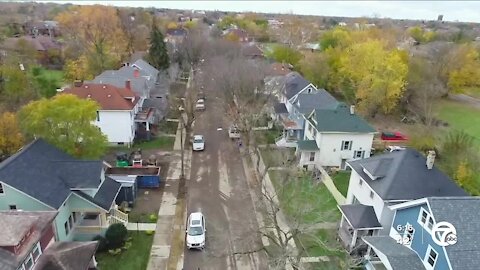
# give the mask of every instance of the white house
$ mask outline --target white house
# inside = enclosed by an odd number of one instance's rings
[[[123,88],[116,87],[108,84],[101,84],[87,83],[76,86],[72,88],[68,88],[62,93],[69,94],[73,94],[81,98],[94,100],[99,104],[100,108],[97,112],[97,119],[92,123],[99,127],[102,132],[108,137],[108,143],[120,145],[132,145],[137,131],[136,117],[142,104],[142,99],[135,94],[131,89],[129,80],[127,80]],[[147,120],[147,131],[149,129]]]
[[[309,114],[305,123],[304,139],[297,142],[297,156],[300,156],[299,166],[312,170],[315,166],[338,167],[345,170],[347,161],[369,157],[373,141],[373,137],[376,132],[368,123],[354,112],[354,107],[349,107],[343,103],[338,103],[335,107],[331,108],[315,109]]]
[[[339,236],[349,251],[356,250],[357,253],[365,250],[366,246],[360,238],[364,236],[389,235],[392,222],[395,212],[390,208],[394,205],[426,197],[466,196],[466,193],[449,178],[434,166],[434,159],[431,155],[428,159],[414,149],[398,151],[379,155],[364,159],[346,162],[352,171],[345,205],[339,206],[342,216],[339,229]]]

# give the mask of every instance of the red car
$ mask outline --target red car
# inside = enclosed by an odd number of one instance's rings
[[[399,132],[382,132],[381,137],[382,140],[389,141],[404,141],[408,140],[408,137]]]

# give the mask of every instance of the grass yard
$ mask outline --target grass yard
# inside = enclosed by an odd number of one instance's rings
[[[447,100],[440,100],[436,105],[436,112],[439,118],[444,121],[448,122],[451,128],[458,130],[463,130],[471,136],[475,138],[475,142],[480,146],[480,110],[464,104],[458,102]]]
[[[343,257],[346,255],[343,248],[336,239],[337,231],[332,229],[320,229],[313,235],[300,235],[297,240],[300,244],[305,250],[306,254],[304,256],[310,257],[325,256],[332,256]]]
[[[281,135],[282,131],[274,127],[273,129],[269,130],[260,130],[254,131],[255,141],[257,145],[274,144],[275,144],[275,139],[279,137]]]
[[[160,136],[160,137],[152,139],[153,140],[137,143],[135,143],[131,149],[135,149],[139,148],[143,150],[151,149],[172,150],[175,138],[173,137]]]
[[[60,70],[51,70],[43,69],[41,73],[45,78],[54,80],[60,84],[62,84],[64,81],[64,72]]]
[[[291,163],[291,161],[295,159],[295,149],[293,148],[284,148],[280,149],[274,148],[259,148],[260,152],[261,155],[266,167],[281,167]]]
[[[158,130],[163,133],[168,134],[176,134],[179,122],[167,121],[165,119],[161,121],[158,127]]]
[[[128,249],[117,255],[112,255],[107,252],[99,253],[95,256],[98,262],[98,269],[107,270],[129,270],[134,269],[143,270],[147,268],[150,252],[153,240],[153,235],[148,235],[144,232],[129,232],[129,237],[132,237],[132,246]]]
[[[336,187],[340,193],[346,197],[347,196],[349,181],[351,173],[350,171],[338,171],[340,172],[336,172],[333,176],[332,174],[331,177]]]
[[[270,178],[276,190],[280,203],[282,209],[287,216],[303,219],[305,223],[314,224],[320,222],[335,222],[339,220],[341,216],[334,198],[323,184],[313,182],[310,177],[302,176],[292,180],[293,175],[286,179],[285,175],[285,171],[269,171]],[[299,209],[306,210],[299,214]]]

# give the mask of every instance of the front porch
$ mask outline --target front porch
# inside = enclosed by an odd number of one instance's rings
[[[319,156],[319,149],[315,140],[299,140],[297,143],[296,151],[296,155],[299,162],[298,161],[298,166],[310,171],[314,170],[315,168],[316,161],[320,160],[319,159],[318,154]]]
[[[118,223],[122,223],[126,226],[128,223],[128,214],[122,212],[115,207],[108,212],[104,211],[91,211],[79,212],[74,212],[74,216],[76,216],[80,219],[72,229],[74,233],[74,240],[91,240],[92,236],[100,234],[104,234],[107,229],[110,225]]]
[[[367,244],[362,239],[362,237],[375,235],[382,227],[375,214],[373,207],[360,204],[354,205],[342,205],[338,207],[342,215],[338,231],[338,236],[347,251],[351,254],[361,256],[365,254],[367,250]]]
[[[141,108],[141,110],[136,113],[135,118],[136,130],[135,135],[135,139],[138,140],[150,140],[151,138],[151,126],[153,125],[154,121],[154,115],[155,109],[153,108]]]
[[[275,140],[276,145],[280,147],[296,147],[298,141],[303,138],[303,124],[289,117],[288,114],[281,114],[279,117],[279,121],[283,127],[283,131],[281,136]]]

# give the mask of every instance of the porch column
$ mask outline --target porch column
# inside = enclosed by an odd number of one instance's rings
[[[108,225],[107,222],[106,213],[101,213],[99,214],[100,218],[100,226],[103,227],[106,225]]]
[[[146,131],[149,131],[150,130],[149,123],[147,120],[146,125]]]
[[[354,230],[352,238],[352,240],[351,244],[350,249],[353,249],[355,246],[357,238],[358,231],[356,230]]]
[[[340,223],[339,228],[343,228],[344,218],[344,216],[342,215]]]

